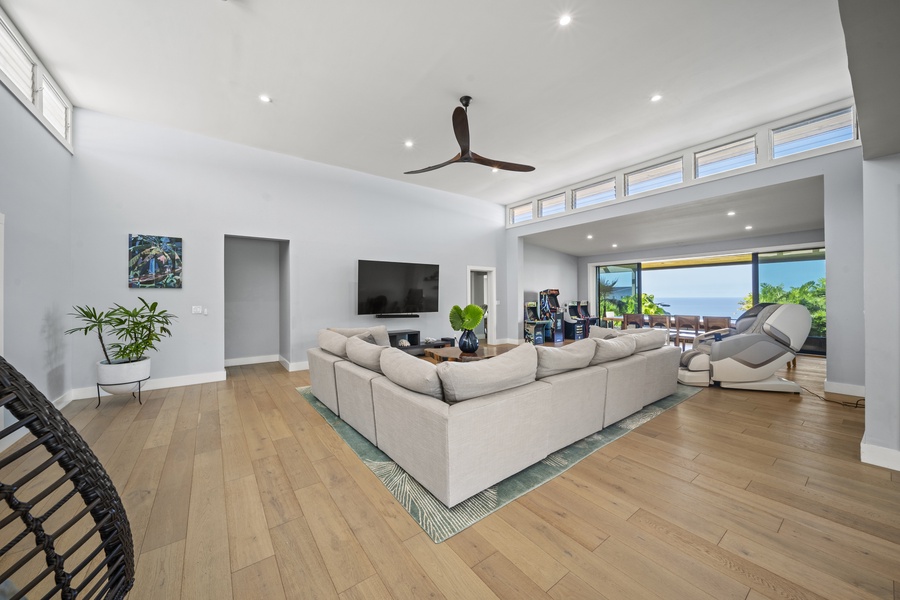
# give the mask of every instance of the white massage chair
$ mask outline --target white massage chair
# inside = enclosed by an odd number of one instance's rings
[[[678,380],[684,384],[703,387],[716,383],[725,388],[733,388],[800,393],[801,387],[795,383],[775,376],[775,372],[794,358],[809,334],[811,323],[810,313],[804,306],[797,304],[764,304],[753,306],[738,318],[734,328],[710,331],[696,337],[692,349],[682,354]]]

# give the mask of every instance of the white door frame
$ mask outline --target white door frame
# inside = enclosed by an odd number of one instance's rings
[[[466,295],[468,304],[472,304],[472,297],[471,280],[473,272],[486,272],[488,277],[486,289],[487,301],[489,316],[487,323],[486,334],[486,344],[496,344],[497,303],[496,280],[496,267],[474,266],[468,266],[466,278]]]

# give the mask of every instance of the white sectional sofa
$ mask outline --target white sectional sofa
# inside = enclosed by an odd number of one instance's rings
[[[449,508],[544,458],[551,453],[608,426],[675,392],[681,350],[668,344],[667,332],[660,330],[634,330],[620,331],[592,328],[592,337],[560,347],[521,345],[498,357],[476,362],[447,362],[436,365],[388,346],[385,327],[320,331],[320,348],[308,350],[313,395],[383,451]]]

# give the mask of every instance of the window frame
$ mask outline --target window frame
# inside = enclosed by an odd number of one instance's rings
[[[0,81],[10,92],[17,99],[22,103],[53,137],[67,149],[70,154],[74,154],[72,138],[74,106],[66,93],[49,72],[37,56],[8,15],[0,7],[0,21],[11,34],[19,46],[33,65],[32,76],[32,98],[27,98],[7,73],[0,69]],[[43,113],[44,80],[48,82],[65,107],[65,132],[59,132],[49,119]]]
[[[692,156],[693,168],[693,176],[694,180],[699,180],[743,169],[751,168],[757,165],[759,161],[759,149],[758,136],[755,134],[737,139],[693,152]],[[748,142],[753,141],[753,163],[748,165],[743,165],[703,175],[700,174],[700,166],[698,158],[703,154],[712,152],[727,147]]]
[[[542,197],[541,199],[537,200],[537,212],[535,217],[533,211],[533,218],[537,218],[539,219],[552,216],[565,214],[568,210],[568,204],[566,200],[566,192],[561,192]],[[549,201],[558,202],[561,201],[562,210],[559,210],[545,214],[544,211],[544,203]]]
[[[508,225],[519,225],[534,221],[536,218],[535,210],[533,201],[526,202],[523,202],[509,207],[508,212],[509,216],[508,221]],[[530,213],[529,218],[521,221],[515,221],[515,210],[528,206],[529,207]]]
[[[859,141],[859,133],[856,108],[854,104],[845,107],[820,113],[780,125],[770,127],[768,131],[769,158],[773,161],[782,161],[801,157],[814,156],[822,153],[831,152],[843,147],[843,145]],[[850,115],[851,136],[850,140],[842,140],[775,157],[776,147],[775,136],[777,131],[783,131],[801,127],[807,124],[821,121],[849,111]]]

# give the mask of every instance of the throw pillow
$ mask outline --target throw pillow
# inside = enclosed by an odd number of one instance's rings
[[[434,364],[411,355],[395,348],[386,348],[382,353],[380,359],[381,370],[390,381],[406,389],[433,397],[439,400],[443,400],[443,392],[440,379],[438,375]]]
[[[365,340],[358,336],[353,336],[346,339],[346,350],[348,358],[355,364],[376,372],[382,373],[380,365],[380,357],[385,348]]]
[[[615,360],[629,356],[635,352],[636,344],[634,335],[623,335],[612,339],[593,339],[596,345],[596,349],[590,364],[591,366]]]
[[[451,404],[457,402],[520,386],[534,381],[537,367],[537,352],[532,344],[524,344],[494,358],[472,362],[442,362],[436,368],[442,383],[445,401]]]
[[[346,347],[347,337],[339,333],[327,329],[319,330],[318,337],[318,343],[320,348],[330,353],[347,359]]]
[[[536,378],[539,379],[588,366],[596,351],[596,343],[590,339],[581,340],[558,348],[552,347],[536,346],[538,361],[537,365]]]
[[[340,334],[346,337],[350,337],[364,333],[371,333],[375,339],[375,343],[380,346],[390,346],[389,337],[386,326],[372,326],[374,327],[358,328],[330,328],[329,330]]]

